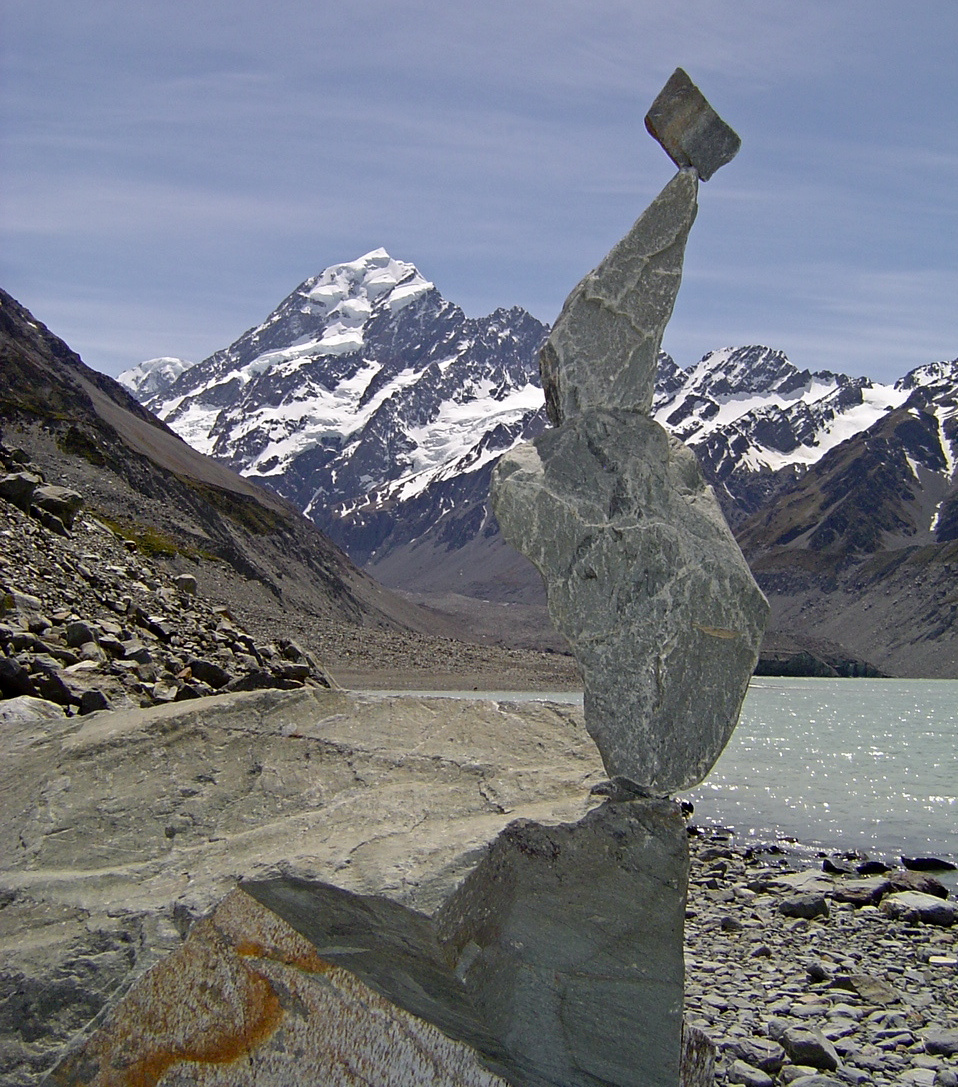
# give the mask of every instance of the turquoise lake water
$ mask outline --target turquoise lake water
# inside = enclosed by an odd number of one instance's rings
[[[828,848],[853,848],[887,858],[932,854],[958,863],[958,681],[849,680],[764,678],[752,682],[734,736],[706,780],[691,791],[696,820],[734,826],[739,837],[791,836],[803,842]]]

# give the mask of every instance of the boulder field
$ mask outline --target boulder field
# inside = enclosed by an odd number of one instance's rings
[[[0,714],[11,712],[2,700],[23,697],[42,699],[75,714],[180,701],[224,691],[264,688],[295,689],[305,684],[331,686],[330,678],[309,652],[291,638],[255,639],[238,622],[227,607],[215,605],[197,592],[197,578],[186,570],[164,569],[149,556],[150,546],[163,551],[163,538],[135,541],[85,509],[82,494],[43,482],[42,475],[19,462],[25,455],[0,445]]]
[[[714,1084],[741,1084],[753,1087],[793,1084],[797,1087],[958,1087],[958,904],[934,875],[890,868],[876,877],[859,877],[846,858],[825,855],[818,870],[808,869],[809,862],[777,844],[767,849],[737,846],[728,831],[711,830],[693,836],[685,950],[687,1022],[702,1031],[719,1049]]]

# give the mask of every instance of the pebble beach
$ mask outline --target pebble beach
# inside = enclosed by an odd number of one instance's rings
[[[686,1022],[704,1032],[716,1047],[715,1083],[769,1087],[780,1084],[814,1087],[857,1084],[958,1087],[958,906],[932,873],[899,870],[872,877],[828,872],[780,846],[762,848],[738,846],[731,831],[690,827],[691,865],[686,927]]]

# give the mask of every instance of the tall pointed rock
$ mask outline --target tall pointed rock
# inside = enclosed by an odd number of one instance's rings
[[[570,295],[543,350],[541,364],[547,407],[554,429],[503,456],[493,477],[492,501],[505,538],[533,561],[545,579],[552,619],[573,648],[585,683],[585,721],[610,776],[623,778],[654,795],[667,796],[704,779],[734,729],[757,657],[768,608],[691,453],[650,418],[658,349],[679,288],[686,240],[695,217],[699,171],[694,161],[679,171],[627,234]],[[683,141],[681,123],[670,121],[670,142]],[[701,104],[689,116],[691,126],[701,124]]]
[[[697,211],[698,177],[693,169],[680,170],[598,267],[584,277],[568,298],[541,355],[540,364],[548,414],[553,425],[558,427],[566,418],[599,406],[650,413],[662,336],[673,309],[680,283],[686,242]]]

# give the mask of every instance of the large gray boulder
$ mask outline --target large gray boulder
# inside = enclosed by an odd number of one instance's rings
[[[36,488],[33,497],[33,506],[43,514],[47,514],[55,518],[65,529],[72,529],[74,521],[78,512],[83,506],[83,497],[77,492],[67,488],[48,484],[42,484]]]
[[[31,472],[21,471],[22,472],[4,473],[0,474],[0,498],[16,506],[25,512],[29,512],[36,489],[43,482],[39,476]]]
[[[552,621],[572,645],[584,679],[586,721],[610,776],[622,776],[665,796],[702,781],[724,747],[737,720],[757,654],[767,606],[691,453],[644,414],[599,409],[576,417],[503,457],[495,475],[495,509],[506,536],[544,572]]]
[[[0,1014],[0,1085],[24,1087],[59,1060],[52,1083],[107,1083],[117,1063],[157,1073],[156,1084],[324,1082],[331,999],[357,1048],[345,1051],[356,1069],[374,1052],[386,1068],[420,1038],[437,1060],[434,1083],[583,1084],[676,1084],[678,1071],[683,975],[681,940],[687,873],[685,826],[672,801],[595,804],[588,792],[603,770],[577,710],[567,706],[437,698],[364,696],[317,689],[221,695],[188,703],[58,720],[0,734],[0,950],[3,954]]]

